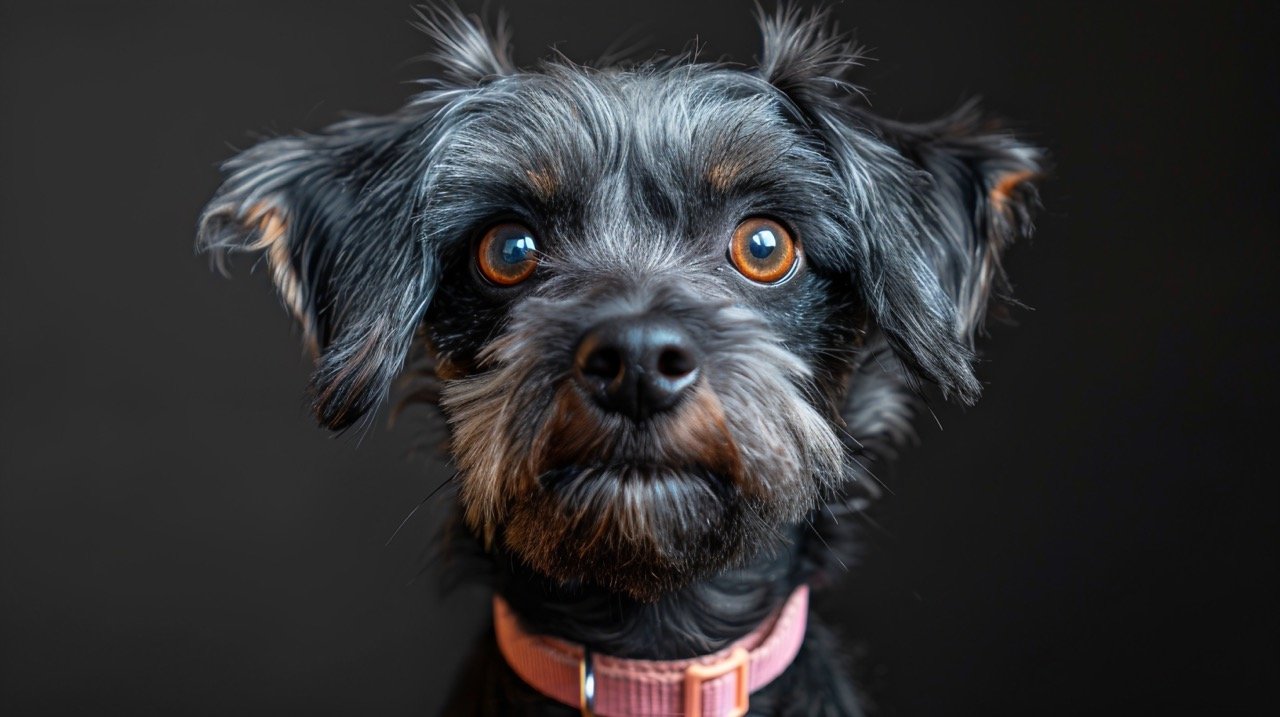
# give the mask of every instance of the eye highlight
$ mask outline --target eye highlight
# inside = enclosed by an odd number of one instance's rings
[[[734,231],[728,252],[730,261],[741,274],[752,281],[769,284],[778,282],[790,275],[798,257],[798,248],[789,231],[776,221],[759,216],[742,221]]]
[[[538,263],[537,243],[532,231],[520,223],[509,222],[494,226],[487,231],[477,245],[476,264],[479,271],[486,280],[498,286],[512,286],[522,282],[532,275]]]

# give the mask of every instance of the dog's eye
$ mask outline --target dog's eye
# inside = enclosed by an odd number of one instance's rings
[[[502,223],[491,228],[484,234],[477,247],[477,267],[486,280],[500,286],[513,286],[530,277],[537,266],[537,245],[532,231],[519,223]]]
[[[740,223],[734,231],[729,250],[729,257],[735,268],[747,278],[760,283],[776,283],[787,277],[795,266],[798,255],[796,244],[787,229],[775,221],[765,218],[748,218]]]

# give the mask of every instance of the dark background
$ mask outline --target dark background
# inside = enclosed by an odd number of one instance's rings
[[[36,3],[0,6],[0,710],[3,714],[434,714],[488,607],[478,591],[441,597],[426,564],[435,521],[420,514],[385,548],[394,527],[445,474],[439,462],[411,454],[427,427],[421,419],[334,439],[314,427],[302,406],[307,361],[261,270],[222,280],[191,249],[196,214],[219,182],[214,165],[259,134],[321,128],[348,110],[383,113],[398,106],[429,67],[404,61],[426,51],[404,1],[336,3]],[[905,119],[933,118],[975,94],[1054,154],[1037,238],[1013,249],[1008,265],[1023,302],[1016,327],[995,327],[980,374],[990,387],[977,408],[938,407],[890,478],[893,493],[880,508],[867,564],[819,602],[872,667],[874,691],[892,714],[1273,713],[1280,679],[1276,543],[1276,437],[1277,35],[1263,5],[903,3],[836,4],[835,13],[879,58],[858,76],[879,112]],[[574,60],[590,60],[621,36],[674,50],[698,36],[706,55],[749,60],[759,45],[747,3],[509,2],[520,62],[529,63],[554,44]]]

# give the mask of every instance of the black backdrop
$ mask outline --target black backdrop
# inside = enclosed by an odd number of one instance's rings
[[[319,128],[347,111],[388,112],[410,92],[425,41],[409,27],[407,2],[4,4],[0,14],[0,706],[2,714],[433,714],[487,607],[476,591],[442,597],[425,565],[434,522],[418,515],[384,548],[397,523],[443,476],[439,462],[411,455],[426,428],[420,420],[335,440],[311,426],[300,398],[308,366],[262,271],[222,280],[190,248],[195,216],[218,182],[214,164],[257,134]],[[867,564],[819,602],[874,668],[874,689],[893,715],[1262,711],[1280,678],[1275,555],[1277,487],[1266,457],[1275,438],[1277,162],[1276,28],[1258,5],[946,3],[837,4],[835,12],[879,57],[860,76],[879,112],[908,119],[932,118],[974,94],[1052,150],[1056,165],[1036,239],[1013,250],[1008,266],[1027,309],[986,343],[986,398],[973,410],[940,407],[889,479],[894,493],[881,508]],[[747,3],[511,1],[519,59],[529,63],[553,43],[573,59],[590,60],[620,35],[647,41],[646,48],[679,48],[696,35],[709,55],[750,59],[758,44]]]

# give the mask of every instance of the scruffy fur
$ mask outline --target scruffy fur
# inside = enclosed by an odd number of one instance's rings
[[[507,34],[450,9],[423,9],[421,26],[434,41],[444,76],[394,114],[339,122],[318,134],[268,139],[227,162],[225,182],[200,218],[199,245],[217,254],[262,252],[284,302],[299,320],[318,361],[311,385],[318,420],[340,430],[371,414],[409,362],[421,369],[411,398],[437,403],[447,422],[458,504],[454,553],[473,540],[485,572],[529,627],[623,657],[680,658],[715,651],[753,628],[800,582],[821,584],[853,543],[845,516],[879,494],[870,469],[908,435],[913,403],[926,384],[963,403],[978,398],[973,345],[992,295],[1004,287],[1000,253],[1029,230],[1041,153],[981,118],[971,105],[934,124],[902,124],[871,115],[847,79],[860,54],[821,14],[786,8],[759,16],[765,46],[754,69],[678,56],[584,68],[559,57],[522,70],[509,60]],[[696,338],[700,375],[676,407],[641,421],[600,409],[571,380],[574,350],[590,327],[639,316],[662,318]],[[859,714],[862,708],[830,638],[816,620],[797,664],[753,701],[753,714]],[[725,260],[728,236],[748,216],[768,216],[788,226],[803,254],[794,276],[771,286],[747,281]],[[460,714],[571,714],[520,685],[493,650],[491,638],[480,648],[451,708]],[[539,263],[533,278],[507,289],[488,284],[477,274],[473,245],[486,228],[505,220],[521,221],[538,235]]]

